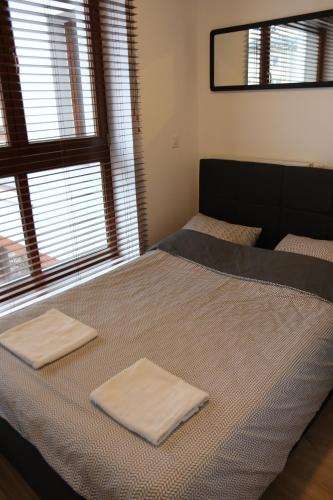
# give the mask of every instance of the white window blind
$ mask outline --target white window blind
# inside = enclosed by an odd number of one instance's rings
[[[29,299],[32,294],[49,287],[62,287],[65,278],[81,277],[82,273],[102,265],[110,267],[136,256],[145,248],[145,233],[143,163],[140,136],[139,93],[137,81],[137,57],[135,49],[135,10],[132,1],[64,0],[3,0],[0,7],[0,243],[0,309],[6,310]]]

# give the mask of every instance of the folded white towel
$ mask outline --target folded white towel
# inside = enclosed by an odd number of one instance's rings
[[[16,355],[35,369],[37,369],[60,358],[86,344],[97,336],[97,332],[92,328],[66,315],[55,309],[52,309],[34,319],[10,329],[0,335],[0,344]]]
[[[176,428],[180,423],[185,421],[195,414],[208,399],[208,394],[188,384],[181,379],[173,375],[146,359],[142,359],[115,376],[91,393],[90,397],[92,401],[118,422],[130,430],[140,435],[156,446],[160,445]]]

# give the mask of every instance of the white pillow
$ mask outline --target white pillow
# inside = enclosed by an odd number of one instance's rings
[[[333,262],[333,241],[325,240],[318,240],[306,237],[297,236],[292,234],[288,234],[285,238],[284,237],[276,247],[275,250],[294,253],[310,256]]]
[[[213,237],[242,245],[250,246],[254,246],[262,230],[261,228],[250,227],[233,224],[213,218],[204,215],[199,213],[192,218],[191,218],[183,228],[193,230],[213,236]]]

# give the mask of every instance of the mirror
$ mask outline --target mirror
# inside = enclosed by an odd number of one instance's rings
[[[292,88],[333,86],[333,10],[328,10],[315,13],[242,26],[218,29],[211,32],[210,74],[211,80],[211,91],[246,90],[274,88]]]

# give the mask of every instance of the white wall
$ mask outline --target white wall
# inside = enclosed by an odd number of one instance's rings
[[[142,97],[142,117],[147,188],[147,205],[150,242],[154,242],[180,227],[196,210],[198,190],[197,179],[197,107],[196,82],[196,0],[137,0],[139,53],[139,62]],[[174,138],[179,138],[179,149],[172,149]]]
[[[147,190],[147,206],[150,242],[154,242],[180,227],[197,210],[198,196],[198,166],[200,157],[219,156],[225,155],[242,158],[256,158],[328,163],[333,164],[332,126],[333,106],[333,89],[285,90],[254,92],[212,93],[209,87],[209,35],[210,29],[333,8],[333,0],[137,0],[139,56],[142,96],[142,112]],[[172,149],[173,137],[179,137],[180,149]]]
[[[253,22],[333,8],[333,0],[197,0],[198,13],[197,17],[198,83],[198,149],[200,157],[229,155],[244,158],[254,158],[281,159],[297,161],[318,161],[333,164],[332,126],[333,108],[333,89],[314,89],[219,93],[212,93],[209,88],[209,33],[211,29]]]

